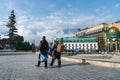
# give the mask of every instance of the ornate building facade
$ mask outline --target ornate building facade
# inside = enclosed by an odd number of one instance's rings
[[[81,30],[76,33],[75,33],[74,37],[80,38],[80,37],[84,38],[82,37],[87,37],[88,38],[93,37],[97,38],[97,39],[99,50],[106,50],[115,51],[120,50],[120,22],[119,21],[111,24],[103,23],[102,23],[96,26],[82,30]]]

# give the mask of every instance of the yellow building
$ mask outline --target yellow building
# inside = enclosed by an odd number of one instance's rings
[[[79,30],[76,34],[75,32],[75,37],[96,37],[98,42],[99,48],[99,50],[108,50],[115,51],[120,50],[120,22],[116,22],[114,23],[110,24],[104,23],[102,23],[96,26],[90,28],[84,29],[80,31]]]

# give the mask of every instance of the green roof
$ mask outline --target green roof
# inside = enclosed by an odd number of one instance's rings
[[[63,42],[64,41],[95,41],[97,39],[95,38],[75,38],[70,37],[66,38],[63,38]],[[62,38],[57,38],[57,40],[61,40]]]

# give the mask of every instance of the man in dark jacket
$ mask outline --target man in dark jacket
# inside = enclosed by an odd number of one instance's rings
[[[43,36],[41,42],[40,40],[39,48],[41,53],[40,52],[39,57],[38,64],[35,66],[39,67],[41,62],[40,59],[41,54],[42,54],[47,58],[48,57],[47,54],[48,49],[49,51],[49,46],[45,36]],[[45,64],[45,68],[47,68],[47,60],[46,58]]]
[[[58,59],[58,66],[56,67],[61,67],[61,53],[60,53],[56,51],[58,43],[58,41],[54,41],[56,42],[53,44],[54,56],[52,58],[52,62],[51,60],[50,66],[53,66],[55,59]]]

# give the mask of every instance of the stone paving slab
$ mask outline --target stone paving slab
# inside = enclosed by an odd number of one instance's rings
[[[17,50],[13,49],[0,49],[0,52],[15,52]]]
[[[28,55],[8,55],[0,56],[0,80],[120,80],[120,75],[119,77],[120,71],[120,69],[107,68],[105,67],[96,66],[88,64],[82,65],[84,64],[72,62],[67,62],[63,60],[62,61],[62,66],[61,68],[57,68],[56,65],[57,65],[57,61],[55,62],[53,67],[50,67],[47,69],[44,68],[44,64],[42,62],[41,67],[35,67],[35,65],[37,62],[38,55],[30,55],[25,52],[20,52],[20,54],[24,54],[26,53]],[[51,58],[49,58],[49,61],[48,64],[51,60]]]
[[[120,56],[116,55],[112,55],[104,54],[105,55],[101,54],[79,54],[71,56],[66,56],[64,53],[63,57],[71,58],[76,59],[88,59],[97,60],[106,61],[113,62],[120,63]]]
[[[79,63],[83,63],[83,59],[84,61],[85,62],[95,65],[107,67],[116,68],[120,68],[120,56],[116,55],[112,55],[104,54],[105,55],[97,54],[76,54],[78,55],[68,56],[63,56],[62,59],[68,61],[76,62]]]

